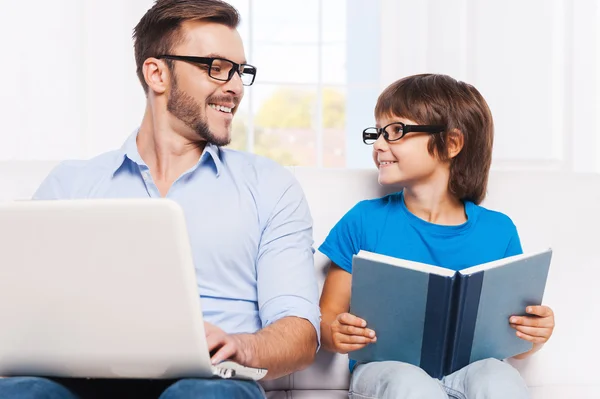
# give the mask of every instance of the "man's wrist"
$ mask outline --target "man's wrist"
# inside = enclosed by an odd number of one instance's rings
[[[252,334],[231,334],[232,337],[236,342],[238,350],[238,357],[239,363],[246,366],[250,366],[252,364],[253,360],[252,345],[250,341],[254,338]]]

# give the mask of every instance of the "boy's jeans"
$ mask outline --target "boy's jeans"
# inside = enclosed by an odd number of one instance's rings
[[[385,362],[376,362],[357,365],[353,372],[349,396],[352,399],[490,399],[530,399],[526,384],[516,369],[507,363],[494,359],[486,359],[472,364],[440,380],[432,378],[420,368],[409,364],[391,361]]]

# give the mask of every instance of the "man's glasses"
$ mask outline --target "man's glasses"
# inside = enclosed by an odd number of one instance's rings
[[[257,70],[254,66],[246,64],[238,64],[232,61],[223,58],[203,57],[188,56],[168,55],[162,55],[155,57],[159,59],[166,59],[177,60],[187,62],[194,64],[198,64],[208,70],[208,75],[212,78],[220,81],[227,82],[231,80],[236,72],[239,74],[243,85],[248,86],[252,85],[255,79]]]
[[[407,125],[401,122],[393,122],[381,128],[371,127],[364,129],[362,137],[365,144],[370,145],[374,144],[381,134],[387,142],[392,142],[397,141],[404,137],[407,133],[412,132],[439,133],[444,132],[445,127],[441,125]]]

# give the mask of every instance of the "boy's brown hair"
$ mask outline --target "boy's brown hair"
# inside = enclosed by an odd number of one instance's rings
[[[173,47],[180,43],[184,38],[180,28],[182,23],[186,21],[207,21],[220,23],[234,29],[238,27],[240,19],[239,14],[235,8],[226,2],[218,0],[157,0],[151,9],[147,11],[135,28],[133,36],[134,40],[135,56],[138,77],[145,91],[149,91],[143,75],[143,65],[146,59],[169,53]],[[166,60],[168,66],[172,70],[172,64],[171,60]],[[197,55],[195,54],[183,54],[187,55]]]
[[[446,126],[446,130],[440,134],[432,134],[428,146],[429,154],[437,156],[441,161],[450,161],[449,191],[459,199],[472,201],[477,204],[481,203],[485,197],[492,156],[494,129],[491,112],[485,100],[476,88],[466,83],[458,81],[446,75],[423,74],[411,76],[398,80],[386,88],[379,97],[375,110],[375,117],[392,116],[407,118],[421,124]],[[457,130],[462,134],[464,142],[463,147],[459,154],[449,160],[446,139],[449,133]]]

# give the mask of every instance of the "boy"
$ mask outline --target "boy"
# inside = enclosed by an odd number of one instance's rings
[[[361,250],[365,250],[456,270],[522,253],[522,249],[516,227],[506,215],[478,206],[485,196],[492,154],[493,138],[493,123],[491,113],[481,94],[472,86],[447,76],[426,74],[407,77],[392,84],[380,95],[375,110],[377,127],[365,129],[363,137],[364,144],[373,144],[373,159],[378,168],[380,185],[401,185],[402,191],[382,198],[360,202],[339,221],[320,248],[332,262],[320,301],[322,315],[321,328],[323,347],[330,351],[345,353],[356,350],[376,341],[376,332],[367,328],[367,322],[348,313],[350,303],[352,256]],[[445,399],[449,398],[474,399],[529,398],[527,387],[517,371],[508,364],[494,359],[487,359],[472,364],[437,381],[415,366],[395,361],[355,364],[351,361],[352,378],[350,390],[350,398]],[[508,321],[520,338],[533,342],[532,350],[515,357],[524,358],[536,352],[551,336],[554,326],[553,312],[548,306],[528,306],[525,312],[539,317],[512,317]]]

